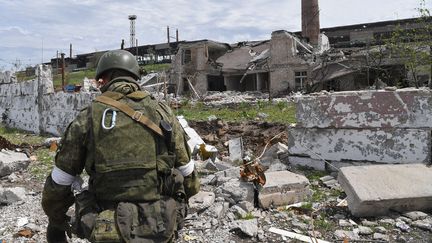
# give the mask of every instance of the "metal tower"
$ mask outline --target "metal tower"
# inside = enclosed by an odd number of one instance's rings
[[[130,47],[134,47],[135,45],[135,21],[137,18],[137,16],[135,15],[129,15],[128,18],[130,21]]]

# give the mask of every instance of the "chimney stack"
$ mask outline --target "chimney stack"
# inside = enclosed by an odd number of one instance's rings
[[[308,39],[310,44],[315,45],[317,46],[320,32],[319,8],[318,0],[302,0],[302,34],[303,38],[304,38]]]

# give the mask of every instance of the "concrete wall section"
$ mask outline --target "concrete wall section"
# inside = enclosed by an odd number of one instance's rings
[[[51,72],[50,68],[39,66],[37,70],[37,79],[24,82],[13,82],[13,80],[3,80],[0,84],[0,116],[2,123],[12,127],[36,133],[49,133],[58,136],[62,135],[69,123],[75,118],[79,111],[87,106],[94,99],[97,94],[88,92],[76,93],[66,93],[62,92],[54,93]]]
[[[76,93],[78,94],[59,92],[54,94],[44,96],[43,101],[44,107],[42,111],[41,123],[43,124],[42,131],[52,134],[57,135],[61,135],[65,130],[69,123],[77,116],[80,111],[88,106],[95,97],[97,95],[93,93]]]
[[[313,127],[326,128],[330,127],[339,128],[390,128],[394,127],[401,128],[432,128],[432,91],[424,89],[402,89],[394,91],[361,91],[343,92],[331,94],[320,94],[302,97],[298,100],[297,111],[297,121],[299,126],[311,128]]]
[[[426,163],[430,161],[431,141],[431,133],[429,129],[330,129],[321,129],[291,128],[289,131],[289,154],[305,156],[318,160],[323,159],[330,161],[341,161],[345,160],[356,161],[371,161],[381,163]]]

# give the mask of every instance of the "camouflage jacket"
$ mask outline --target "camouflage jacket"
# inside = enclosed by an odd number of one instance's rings
[[[157,199],[156,191],[157,176],[148,175],[142,176],[140,172],[153,167],[167,170],[171,167],[183,169],[187,167],[183,185],[187,198],[197,193],[199,189],[199,181],[195,171],[191,172],[191,161],[185,133],[175,116],[167,105],[157,101],[147,91],[140,91],[137,83],[127,79],[117,78],[104,86],[102,90],[103,94],[126,104],[136,110],[140,111],[156,124],[159,124],[161,119],[167,120],[172,128],[171,143],[173,147],[169,149],[172,153],[167,152],[169,145],[165,146],[166,142],[152,133],[150,129],[134,121],[119,111],[114,115],[113,109],[93,101],[91,105],[79,113],[75,120],[70,123],[63,137],[55,158],[55,166],[51,175],[47,178],[44,188],[42,202],[43,209],[52,222],[63,223],[66,219],[66,212],[73,203],[74,199],[71,189],[71,180],[82,173],[84,169],[90,177],[89,190],[95,194],[97,200],[126,201],[142,201],[148,199],[152,200]],[[114,133],[118,136],[111,139],[109,133]],[[103,116],[105,110],[109,110],[107,117]],[[134,190],[123,190],[132,186]],[[113,129],[109,129],[111,125],[115,125]],[[123,189],[116,185],[124,185]],[[119,167],[119,161],[123,164]]]

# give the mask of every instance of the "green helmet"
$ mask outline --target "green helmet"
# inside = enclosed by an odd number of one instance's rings
[[[113,51],[109,51],[103,54],[100,58],[97,66],[95,80],[99,80],[104,72],[113,69],[118,69],[123,70],[128,72],[132,75],[137,79],[139,79],[140,75],[138,62],[134,56],[130,52],[123,50],[115,50]]]

